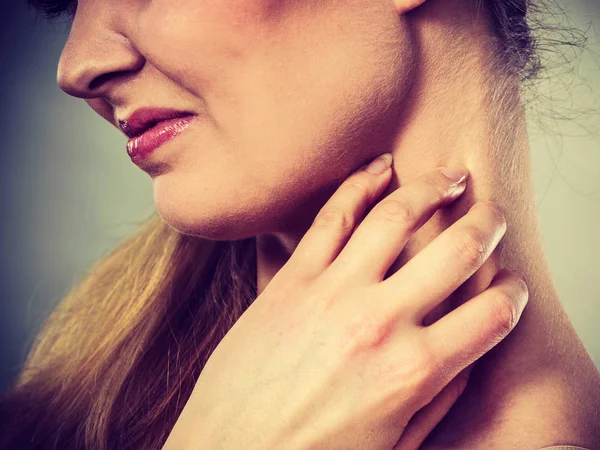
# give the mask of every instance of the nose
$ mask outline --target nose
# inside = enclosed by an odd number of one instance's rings
[[[61,55],[57,71],[57,83],[62,90],[73,96],[83,98],[92,98],[106,96],[108,87],[112,80],[139,70],[143,67],[145,60],[125,35],[103,26],[99,22],[85,24],[75,21]]]

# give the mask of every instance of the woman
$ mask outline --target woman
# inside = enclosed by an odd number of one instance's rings
[[[411,184],[438,166],[465,166],[469,173],[468,189],[451,205],[416,230],[388,272],[392,277],[477,203],[493,200],[504,212],[507,233],[485,262],[426,322],[430,324],[487,288],[503,266],[525,273],[530,298],[516,330],[479,360],[461,397],[423,444],[423,448],[536,448],[565,442],[593,449],[598,443],[600,377],[563,310],[548,270],[536,220],[526,131],[518,84],[535,65],[525,17],[525,4],[515,0],[495,0],[485,4],[463,0],[411,0],[291,2],[270,0],[201,2],[82,0],[76,10],[65,1],[42,1],[47,8],[74,12],[73,26],[58,67],[58,83],[65,92],[85,99],[92,108],[132,137],[128,153],[152,178],[159,218],[100,263],[54,312],[13,393],[1,406],[13,419],[3,433],[16,449],[34,445],[61,448],[161,448],[172,432],[203,424],[194,414],[192,393],[198,385],[200,371],[217,346],[242,315],[283,268],[327,200],[350,173],[382,152],[393,152],[394,161],[384,196]],[[159,136],[138,137],[153,121],[174,120]],[[144,117],[143,107],[171,108],[179,118],[166,117],[159,109]],[[177,421],[189,397],[188,421]]]

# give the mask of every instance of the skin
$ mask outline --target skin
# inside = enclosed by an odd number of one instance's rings
[[[486,263],[430,317],[430,321],[484,290],[501,267],[509,267],[526,274],[530,300],[517,329],[478,362],[462,397],[421,448],[536,448],[565,442],[593,448],[600,444],[600,434],[591,424],[600,423],[600,375],[563,309],[546,260],[537,220],[525,119],[513,83],[504,84],[502,102],[490,100],[500,79],[489,55],[495,55],[485,14],[474,10],[475,2],[463,0],[427,0],[423,5],[411,0],[336,0],[306,1],[262,0],[180,1],[175,8],[170,0],[81,0],[58,70],[58,83],[65,92],[82,98],[113,125],[141,106],[164,106],[196,113],[200,120],[182,135],[159,149],[158,163],[151,171],[156,207],[166,222],[183,233],[224,240],[257,236],[259,294],[286,262],[321,207],[350,173],[380,153],[393,152],[393,179],[384,195],[438,166],[464,165],[471,171],[467,190],[449,210],[441,211],[417,231],[390,271],[396,271],[478,201],[493,200],[503,208],[508,231]]]

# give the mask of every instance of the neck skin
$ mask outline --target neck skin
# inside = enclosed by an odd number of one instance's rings
[[[500,89],[487,55],[493,54],[480,35],[462,35],[449,39],[439,22],[416,17],[413,34],[419,43],[419,65],[405,109],[398,121],[398,131],[392,152],[394,156],[392,182],[382,197],[420,175],[442,165],[462,164],[470,170],[466,192],[449,207],[439,211],[415,233],[391,269],[391,275],[465,213],[477,201],[495,200],[504,211],[507,223],[506,234],[484,265],[429,317],[435,319],[486,289],[497,271],[502,267],[519,270],[526,275],[529,289],[529,302],[517,326],[508,337],[477,362],[465,392],[421,448],[477,447],[490,449],[533,448],[561,444],[577,444],[592,448],[599,443],[598,431],[592,429],[600,421],[600,383],[600,375],[572,326],[561,304],[547,263],[539,228],[531,171],[531,157],[524,113],[514,84],[506,83]],[[257,237],[258,293],[262,292],[271,279],[288,259],[305,230]]]

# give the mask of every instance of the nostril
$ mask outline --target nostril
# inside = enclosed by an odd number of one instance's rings
[[[88,89],[92,91],[95,90],[109,80],[114,76],[114,73],[104,73],[94,78],[89,84]]]
[[[134,76],[134,72],[130,70],[120,70],[118,71],[114,71],[103,73],[97,76],[89,83],[88,88],[91,92],[92,91],[97,89],[109,81],[114,78],[124,78],[128,75],[130,76]]]

